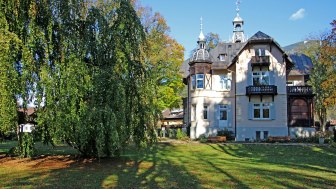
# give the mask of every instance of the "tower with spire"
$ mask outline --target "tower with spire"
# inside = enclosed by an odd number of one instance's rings
[[[192,59],[191,57],[191,62],[208,62],[209,60],[209,53],[206,48],[206,42],[205,37],[203,33],[203,20],[201,16],[200,21],[200,32],[197,43],[198,43],[198,47],[196,51],[194,53]]]
[[[240,17],[239,12],[239,10],[240,0],[237,0],[236,3],[236,12],[237,12],[236,16],[233,21],[233,33],[232,42],[235,43],[240,43],[245,42],[244,30],[243,29],[244,20]]]

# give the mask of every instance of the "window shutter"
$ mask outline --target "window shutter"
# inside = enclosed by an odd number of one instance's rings
[[[271,119],[274,120],[276,119],[276,114],[275,105],[276,104],[272,103],[271,102],[270,107]]]
[[[248,119],[251,120],[253,119],[253,103],[250,102],[248,105]]]
[[[255,56],[259,56],[259,49],[255,49]]]
[[[253,85],[252,78],[253,78],[252,74],[254,73],[250,72],[252,73],[248,73],[247,76],[247,86],[249,86]]]
[[[230,105],[228,105],[228,127],[232,127],[233,118],[232,114],[233,116],[233,113],[232,106]]]
[[[231,90],[232,80],[232,73],[228,73],[228,90]]]
[[[275,85],[274,73],[275,72],[271,71],[269,72],[270,84],[271,85]]]
[[[219,120],[220,118],[220,113],[219,111],[220,107],[219,109],[220,105],[216,105],[216,119]]]

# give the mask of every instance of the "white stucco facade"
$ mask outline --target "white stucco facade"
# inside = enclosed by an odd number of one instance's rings
[[[215,136],[221,130],[228,130],[233,132],[237,141],[263,140],[270,136],[288,136],[287,113],[287,94],[286,85],[289,60],[284,57],[284,53],[278,45],[272,38],[264,39],[259,40],[256,36],[254,40],[249,40],[245,43],[237,45],[232,43],[222,45],[221,49],[214,49],[210,54],[210,58],[206,60],[207,64],[203,64],[199,58],[196,62],[193,58],[189,63],[191,72],[188,78],[188,104],[190,135],[191,139],[198,139],[201,135],[210,136]],[[261,59],[267,57],[263,63],[255,67],[256,55],[262,51]],[[223,55],[232,57],[226,62],[215,58]],[[256,35],[268,36],[259,31]],[[252,87],[252,93],[248,92],[248,87]],[[230,52],[230,48],[235,50]]]

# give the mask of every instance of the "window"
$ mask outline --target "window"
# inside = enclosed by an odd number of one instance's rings
[[[196,74],[196,85],[197,89],[203,89],[204,87],[204,74]]]
[[[255,56],[259,56],[257,57],[261,56],[265,56],[265,49],[259,48],[261,49],[256,49],[255,52]]]
[[[230,90],[231,88],[231,78],[228,77],[228,75],[220,75],[220,89],[225,90]]]
[[[271,107],[270,103],[254,103],[253,106],[253,119],[270,119],[270,105]]]
[[[258,72],[254,72],[252,73],[253,79],[253,86],[265,85],[269,85],[270,83],[270,81],[269,72],[265,71],[260,71]]]
[[[237,24],[235,28],[235,31],[241,31],[241,25],[239,24]]]
[[[191,76],[192,82],[191,81],[192,85],[192,89],[194,90],[196,86],[196,76],[194,75]]]
[[[225,61],[226,57],[227,59],[227,54],[221,54],[219,55],[220,61]]]
[[[228,120],[227,115],[227,106],[225,105],[220,105],[219,110],[219,119],[222,120],[226,120],[224,121]]]
[[[203,119],[206,119],[204,120],[208,119],[208,105],[204,105],[203,108]]]

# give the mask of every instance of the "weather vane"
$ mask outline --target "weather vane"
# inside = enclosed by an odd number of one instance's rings
[[[239,10],[240,0],[237,0],[236,3],[236,7],[237,15],[239,15]]]
[[[201,16],[200,21],[200,29],[202,32],[203,28],[203,23],[202,22],[203,20]]]

